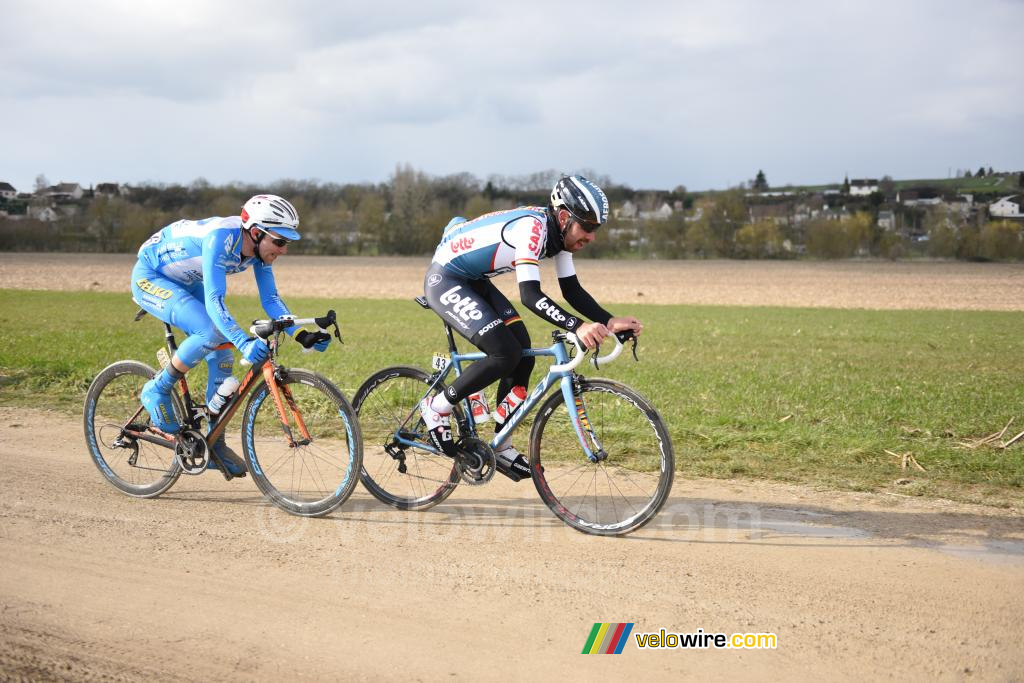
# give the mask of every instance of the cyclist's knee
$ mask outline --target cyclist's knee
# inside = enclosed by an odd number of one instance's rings
[[[209,376],[221,380],[232,374],[234,363],[234,355],[230,349],[219,349],[208,353],[205,358],[209,368]]]
[[[524,376],[529,377],[532,373],[537,359],[533,356],[522,355],[522,356],[515,368],[515,376]]]
[[[486,335],[477,341],[477,346],[487,354],[495,369],[500,371],[502,376],[506,376],[519,366],[523,355],[523,349],[516,337],[506,329],[500,327],[494,329],[492,334]]]
[[[215,350],[217,346],[224,344],[227,340],[213,324],[209,326],[195,331],[191,336],[196,336],[201,342],[204,350],[210,355],[221,353]],[[230,356],[231,354],[228,349],[222,350]]]

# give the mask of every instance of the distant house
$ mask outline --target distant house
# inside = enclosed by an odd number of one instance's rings
[[[989,206],[989,213],[992,217],[1015,218],[1024,218],[1024,195],[1011,195],[1000,199]]]
[[[614,211],[616,218],[624,220],[632,220],[636,218],[638,213],[638,208],[632,201],[628,200]]]
[[[893,231],[895,228],[895,213],[891,210],[882,210],[878,212],[877,225],[882,229],[888,231]]]
[[[17,192],[15,188],[9,183],[5,182],[0,182],[0,198],[5,200],[9,200],[13,199],[17,196]]]
[[[938,191],[926,188],[912,190],[904,190],[898,191],[896,201],[905,206],[936,206],[942,203],[942,199],[941,195]]]
[[[84,190],[78,183],[63,182],[59,184],[48,188],[44,192],[45,195],[55,200],[77,200],[83,198]]]
[[[791,220],[792,209],[789,204],[769,204],[765,205],[751,205],[748,210],[751,222],[771,221],[777,224],[789,224]]]
[[[124,193],[123,187],[116,183],[99,183],[95,188],[94,193],[96,197],[117,197],[123,195]]]
[[[30,206],[28,209],[28,216],[44,222],[54,222],[59,216],[55,209],[49,206],[37,207]]]
[[[639,217],[644,220],[666,220],[672,215],[673,211],[667,202],[663,202],[659,208],[653,211],[643,211],[639,212]]]
[[[876,179],[855,179],[850,181],[850,187],[849,194],[852,196],[867,196],[879,191],[879,181]]]

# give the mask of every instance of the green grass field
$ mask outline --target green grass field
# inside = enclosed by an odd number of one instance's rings
[[[635,306],[630,310],[646,322],[637,364],[627,357],[594,373],[631,384],[658,406],[672,433],[679,471],[683,476],[740,477],[800,482],[831,489],[893,492],[1017,506],[1024,502],[1024,441],[1007,449],[961,447],[959,443],[994,433],[1015,417],[1004,439],[1024,430],[1020,361],[1024,354],[1024,317],[1017,313],[945,311],[888,311],[690,306]],[[156,365],[155,352],[162,344],[162,325],[150,317],[133,324],[134,307],[127,295],[0,290],[0,318],[4,330],[0,348],[0,405],[49,406],[75,415],[93,376],[115,359],[134,358]],[[409,301],[288,299],[290,307],[299,315],[316,315],[332,307],[339,312],[345,345],[333,345],[327,354],[302,354],[297,344],[289,344],[283,363],[314,369],[334,380],[350,398],[368,374],[391,363],[427,366],[432,352],[444,350],[443,330],[438,318]],[[237,297],[228,302],[241,321],[261,314],[255,298]],[[532,316],[528,321],[535,344],[549,343],[549,328]],[[885,452],[911,453],[927,471],[901,470],[899,459]],[[513,442],[525,449],[525,433]]]

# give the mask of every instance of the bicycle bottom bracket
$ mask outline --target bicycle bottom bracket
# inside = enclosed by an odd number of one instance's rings
[[[208,445],[202,434],[194,430],[187,430],[178,434],[175,444],[175,456],[184,473],[191,475],[201,474],[207,468],[208,460]]]
[[[470,485],[480,485],[489,482],[494,476],[496,469],[496,460],[494,452],[487,443],[479,439],[471,437],[462,437],[457,444],[458,453],[456,460],[460,475],[463,481]]]

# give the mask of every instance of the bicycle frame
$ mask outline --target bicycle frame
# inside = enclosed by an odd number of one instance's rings
[[[487,444],[495,450],[509,438],[511,434],[522,421],[541,401],[555,383],[559,384],[567,410],[582,449],[588,460],[594,463],[604,459],[606,455],[590,425],[582,399],[575,389],[576,375],[573,370],[550,370],[536,385],[502,428]],[[450,361],[443,370],[439,371],[424,396],[429,395],[454,370],[457,377],[462,375],[462,363],[482,360],[487,357],[485,353],[478,351],[459,354],[450,325],[445,325],[449,346]],[[555,361],[552,368],[569,362],[569,354],[563,339],[558,339],[548,348],[523,348],[523,356],[542,357],[553,357]],[[467,398],[462,401],[466,418],[466,426],[470,434],[477,436],[476,424]],[[398,443],[423,448],[425,444],[404,438],[400,433],[395,436]],[[433,452],[439,452],[431,444],[426,447]]]
[[[260,370],[273,397],[283,429],[289,441],[289,446],[293,448],[311,441],[310,435],[290,390],[286,385],[278,383],[276,376],[278,367],[273,361],[278,343],[277,334],[268,341],[270,352],[268,360],[258,367],[251,367],[242,380],[236,393],[224,407],[213,425],[205,435],[206,443],[214,443],[221,437],[241,404],[242,400],[255,385]],[[185,409],[186,428],[198,428],[198,407],[193,400],[186,378],[183,374],[178,383]],[[162,435],[158,438],[132,430],[126,430],[139,439],[174,449],[175,438],[150,426],[150,430]],[[171,358],[178,347],[171,326],[165,323],[165,342]],[[302,441],[296,441],[291,430],[289,416],[296,423],[302,436]],[[218,350],[236,348],[229,341],[214,348]],[[130,425],[140,413],[141,409],[129,421]]]

